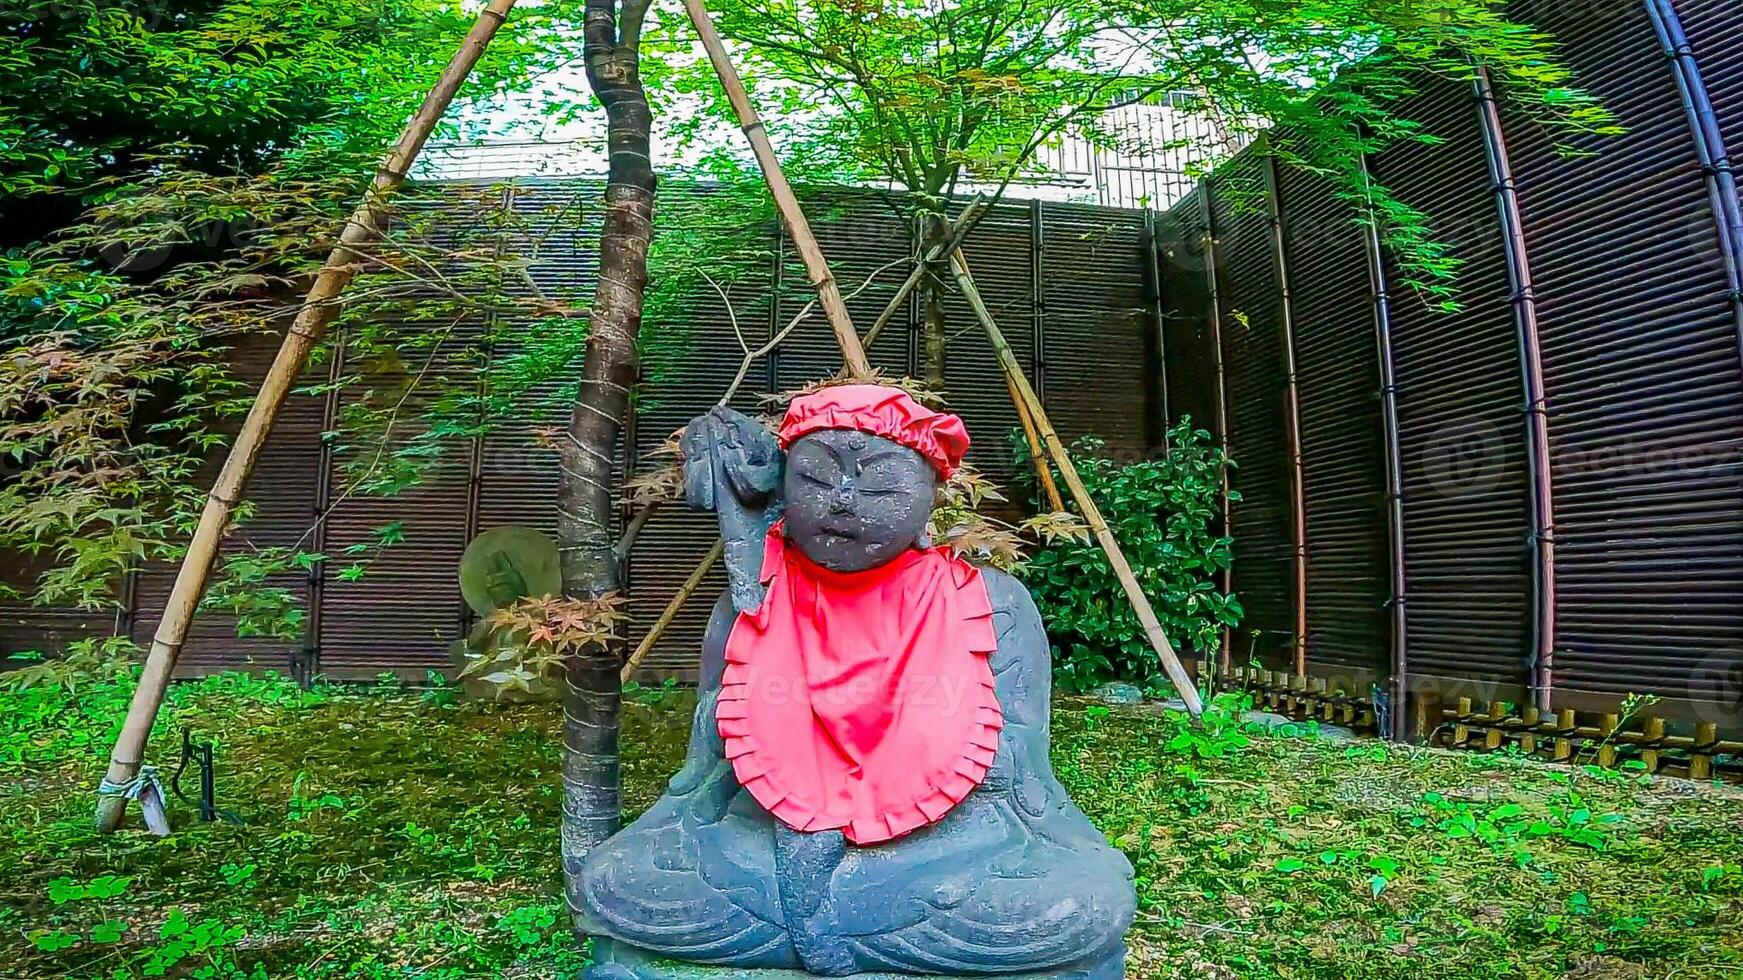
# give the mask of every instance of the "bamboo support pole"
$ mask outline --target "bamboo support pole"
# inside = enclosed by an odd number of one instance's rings
[[[1214,360],[1217,400],[1215,409],[1216,433],[1220,449],[1225,459],[1231,457],[1230,421],[1226,357],[1223,326],[1223,296],[1219,271],[1219,242],[1212,199],[1214,184],[1207,178],[1200,186],[1200,199],[1204,229],[1202,240],[1202,255],[1208,289],[1209,319]],[[1222,470],[1220,480],[1221,534],[1233,536],[1229,469],[1226,465]],[[1225,623],[1220,632],[1220,669],[1226,671],[1232,667],[1232,631]],[[1234,591],[1232,564],[1223,568],[1219,573],[1221,591],[1226,595]]]
[[[1523,407],[1531,532],[1529,547],[1532,573],[1532,686],[1535,705],[1544,712],[1552,709],[1557,621],[1554,508],[1546,390],[1544,380],[1540,324],[1529,251],[1497,95],[1488,68],[1479,66],[1473,83],[1502,236],[1503,256],[1507,265],[1517,339]]]
[[[1032,414],[1015,383],[1007,373],[1007,386],[1017,412],[1031,456],[1031,460],[1037,476],[1038,484],[1043,498],[1054,513],[1064,512],[1065,508],[1059,489],[1052,476],[1051,469]]]
[[[1155,210],[1146,209],[1145,214],[1145,248],[1149,279],[1152,332],[1155,354],[1155,430],[1151,434],[1151,445],[1159,444],[1164,454],[1170,451],[1169,431],[1172,421],[1168,383],[1167,320],[1162,272],[1162,246],[1160,240],[1160,227]]]
[[[658,618],[641,640],[622,668],[621,680],[627,683],[687,602],[699,587],[707,574],[722,557],[724,552],[724,539],[717,539],[710,550],[699,563],[669,602]]]
[[[516,0],[490,0],[440,78],[383,161],[362,202],[347,221],[338,241],[315,279],[268,372],[208,498],[169,597],[99,794],[96,822],[101,831],[114,831],[121,823],[128,797],[122,791],[138,777],[150,734],[230,520],[282,406],[314,346],[339,313],[341,293],[355,277],[361,264],[355,250],[380,238],[387,205],[460,88],[507,17]]]
[[[956,218],[945,241],[929,250],[915,265],[907,278],[898,288],[862,339],[866,349],[872,346],[918,285],[931,265],[944,260],[958,249],[986,209],[987,203],[984,197],[977,196]]]
[[[867,378],[873,373],[838,286],[762,124],[702,0],[685,0],[686,11],[735,111],[793,243],[799,253],[840,348],[848,375]]]
[[[1047,391],[1047,360],[1046,251],[1045,205],[1041,199],[1030,201],[1030,216],[1028,234],[1030,269],[1030,322],[1032,353],[1031,358],[1033,386],[1039,398],[1045,399]],[[1165,368],[1161,379],[1166,390]]]
[[[959,288],[983,326],[1009,382],[1031,415],[1043,443],[1113,568],[1152,646],[1192,717],[1196,719],[1202,714],[1202,703],[1195,686],[1165,634],[1150,604],[1114,536],[1077,473],[1062,442],[977,288],[964,258],[959,250],[951,256],[952,269]]]
[[[1266,190],[1274,267],[1281,294],[1281,338],[1285,378],[1285,432],[1290,473],[1290,495],[1292,558],[1293,663],[1296,675],[1305,677],[1307,669],[1308,606],[1308,568],[1307,521],[1299,382],[1296,349],[1295,308],[1288,243],[1280,189],[1279,165],[1276,156],[1267,155],[1266,160]]]

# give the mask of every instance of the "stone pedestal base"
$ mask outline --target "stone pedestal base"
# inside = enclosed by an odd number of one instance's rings
[[[816,975],[796,970],[774,969],[749,969],[680,963],[607,939],[594,939],[594,965],[584,972],[582,980],[814,980]],[[1124,980],[1124,949],[1101,963],[1048,971],[966,976],[962,975],[938,976],[937,980]],[[878,972],[849,974],[837,980],[919,980],[914,974]]]

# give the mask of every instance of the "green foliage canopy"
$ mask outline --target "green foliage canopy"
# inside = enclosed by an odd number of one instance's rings
[[[364,6],[328,0],[112,3],[72,0],[10,4],[0,14],[0,233],[19,247],[0,253],[0,552],[32,559],[28,577],[13,566],[1,588],[40,602],[99,607],[110,604],[122,570],[141,562],[177,559],[200,506],[200,469],[224,444],[253,392],[235,363],[238,350],[274,343],[389,142],[448,62],[474,18],[458,0],[396,0]],[[338,380],[353,391],[335,445],[355,449],[345,466],[358,492],[404,484],[397,462],[431,453],[414,437],[440,429],[477,402],[449,391],[425,401],[409,394],[453,367],[456,329],[490,320],[507,304],[500,264],[469,235],[435,240],[414,191],[394,219],[394,230],[349,298],[341,329],[352,329],[360,369]],[[519,87],[569,56],[562,24],[575,5],[556,3],[530,10],[493,45],[460,100]],[[294,548],[251,548],[245,538],[217,582],[213,601],[285,612],[271,576],[321,559]],[[284,613],[258,631],[295,632],[297,617]],[[428,425],[407,425],[408,405],[438,416]],[[484,206],[479,227],[486,233],[502,221]],[[363,551],[392,543],[384,528]]]
[[[376,156],[393,136],[447,62],[474,18],[457,0],[385,0],[364,4],[325,0],[14,0],[0,9],[0,220],[0,245],[31,242],[79,214],[81,202],[172,161],[175,165],[215,174],[256,173],[285,158],[303,155],[316,167],[331,168],[334,149]],[[504,31],[472,78],[468,95],[526,84],[533,70],[556,57],[548,31],[522,29]],[[518,19],[531,26],[557,12],[530,12]]]
[[[1155,89],[1154,78],[1130,70],[1132,58],[1104,51],[1117,31],[1101,5],[1074,0],[881,0],[730,0],[712,5],[721,34],[736,43],[735,55],[770,115],[787,130],[783,149],[811,170],[841,179],[883,181],[926,195],[948,193],[963,175],[998,182],[1032,170],[1035,149],[1070,123],[1093,128],[1099,110]],[[674,68],[677,88],[714,94],[718,111],[726,111],[706,63],[688,63],[688,70]],[[672,35],[669,22],[663,41],[681,51],[688,46],[687,25]]]
[[[1457,263],[1434,237],[1431,218],[1402,202],[1365,172],[1363,158],[1400,139],[1436,143],[1442,138],[1407,113],[1405,100],[1428,78],[1471,79],[1478,64],[1489,68],[1508,102],[1561,137],[1618,132],[1610,114],[1580,89],[1557,56],[1555,41],[1487,0],[1116,0],[1111,4],[1066,0],[718,0],[710,5],[766,112],[783,129],[785,154],[836,178],[888,183],[926,195],[945,194],[965,179],[1001,189],[1013,180],[1043,175],[1036,150],[1067,131],[1128,153],[1167,153],[1207,172],[1234,148],[1268,130],[1280,134],[1264,150],[1327,178],[1352,208],[1352,221],[1377,222],[1408,283],[1444,303],[1452,302]],[[1210,141],[1155,143],[1110,123],[1105,109],[1178,93],[1169,104],[1208,123]],[[689,51],[687,28],[668,27],[662,38],[674,87],[711,96],[717,114],[726,109],[705,63],[679,56]]]
[[[167,104],[128,104],[150,121],[109,135],[131,142],[103,144],[44,136],[88,155],[52,175],[4,169],[27,186],[7,206],[65,205],[71,217],[38,223],[50,239],[0,255],[0,553],[27,561],[0,581],[0,596],[56,606],[112,607],[124,572],[141,564],[177,562],[204,501],[200,486],[254,396],[250,375],[277,341],[384,149],[451,55],[472,18],[446,0],[401,0],[366,11],[335,2],[290,3],[238,0],[197,21],[189,14],[156,21],[140,6],[46,5],[15,47],[45,72],[92,37],[90,24],[126,20],[155,70],[174,60],[182,114],[211,130],[191,131]],[[298,393],[336,406],[326,438],[335,480],[328,512],[292,534],[259,535],[245,503],[206,603],[237,616],[241,633],[297,638],[305,626],[298,583],[319,563],[337,586],[364,578],[380,553],[405,539],[397,522],[322,547],[321,520],[367,497],[392,497],[421,485],[491,431],[529,431],[568,415],[589,327],[587,300],[534,273],[542,258],[559,249],[587,249],[600,220],[596,188],[522,189],[511,202],[500,187],[410,186],[395,202],[386,240],[363,252],[363,271]],[[699,307],[718,303],[708,279],[739,303],[753,301],[738,280],[769,268],[768,207],[759,186],[742,179],[708,192],[668,186],[650,261],[655,273],[641,340],[645,383],[656,388],[680,372]],[[550,3],[518,11],[462,97],[522,93],[579,51],[579,4]],[[116,92],[95,70],[62,70],[60,99],[98,103]],[[194,104],[234,82],[252,90],[269,77],[306,86],[288,103],[279,93]],[[190,54],[233,41],[256,81],[241,83],[224,60]],[[555,92],[545,110],[571,112],[570,96]],[[217,134],[228,141],[202,147],[191,139]]]
[[[1487,0],[1119,0],[1116,9],[1134,24],[1134,35],[1182,87],[1203,97],[1198,108],[1235,142],[1262,138],[1261,149],[1288,164],[1322,176],[1351,208],[1354,221],[1374,224],[1399,265],[1402,281],[1445,309],[1455,308],[1457,260],[1435,236],[1432,217],[1400,200],[1370,175],[1364,162],[1386,146],[1406,140],[1438,145],[1445,138],[1408,114],[1407,103],[1432,78],[1470,84],[1480,65],[1489,71],[1510,110],[1547,129],[1563,146],[1581,134],[1616,135],[1621,131],[1610,113],[1576,85],[1574,75],[1559,59],[1555,39]],[[1232,197],[1260,199],[1261,187],[1226,186]]]

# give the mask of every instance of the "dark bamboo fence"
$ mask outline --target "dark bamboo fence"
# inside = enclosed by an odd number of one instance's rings
[[[368,678],[385,671],[413,679],[448,665],[447,646],[473,624],[455,578],[459,557],[473,534],[500,524],[555,528],[556,461],[533,441],[533,429],[568,417],[558,381],[482,436],[446,454],[419,487],[391,499],[352,495],[315,523],[347,485],[330,445],[321,439],[348,404],[348,394],[291,398],[249,491],[258,510],[229,547],[289,545],[314,528],[304,547],[339,556],[389,522],[403,521],[405,542],[383,551],[358,581],[341,581],[342,558],[296,578],[268,583],[290,589],[308,606],[304,635],[295,641],[236,637],[234,617],[202,611],[181,664],[186,674],[247,666],[339,678]],[[1152,445],[1150,364],[1142,352],[1150,339],[1154,293],[1144,290],[1143,213],[1092,206],[1022,201],[993,207],[964,244],[989,307],[1010,329],[1006,336],[1064,438],[1095,433],[1123,458],[1140,458]],[[576,180],[456,185],[433,205],[444,210],[431,232],[474,251],[498,246],[505,237],[540,242],[528,273],[546,296],[586,296],[596,271],[598,183]],[[743,359],[722,306],[710,291],[692,302],[687,345],[672,377],[650,382],[619,459],[630,473],[678,427],[716,403]],[[948,396],[976,439],[969,459],[1019,497],[1008,434],[1019,424],[992,349],[959,296],[947,303],[953,336],[947,362]],[[819,236],[845,292],[918,246],[902,201],[872,192],[833,192],[809,200]],[[121,613],[32,608],[0,601],[0,654],[54,650],[75,637],[108,634],[149,637],[174,571],[152,567],[127,579]],[[677,506],[660,510],[644,528],[629,562],[633,643],[641,628],[654,619],[717,537],[711,516]],[[766,277],[734,287],[740,323],[752,344],[773,334],[813,296],[801,266],[771,217],[757,239],[769,253]],[[744,411],[764,411],[759,398],[829,376],[840,366],[840,352],[819,315],[753,370],[732,404]],[[646,677],[692,674],[712,598],[724,589],[724,574],[715,570],[646,663]],[[488,337],[497,336],[497,361],[517,353],[517,333],[467,321],[446,342],[437,371],[489,390],[491,377],[470,367]],[[868,352],[875,365],[898,374],[919,375],[921,307],[914,301]],[[907,270],[899,265],[848,305],[857,321],[871,323]],[[260,373],[271,353],[265,345],[237,351],[242,373]],[[669,221],[683,195],[706,192],[668,184],[660,194]],[[336,358],[307,380],[328,381],[349,368]],[[32,570],[0,555],[0,568],[20,579]],[[480,226],[480,214],[516,227],[514,235]],[[413,395],[405,412],[414,417],[425,396]]]
[[[1557,152],[1553,135],[1507,102],[1492,80],[1423,79],[1408,111],[1446,142],[1392,146],[1367,162],[1374,178],[1426,213],[1461,260],[1458,313],[1432,310],[1322,180],[1284,167],[1268,182],[1262,144],[1234,158],[1157,223],[1159,248],[1169,403],[1208,424],[1217,385],[1232,392],[1226,438],[1238,462],[1230,522],[1238,541],[1233,581],[1250,615],[1234,678],[1280,708],[1393,728],[1455,744],[1517,744],[1563,758],[1589,751],[1707,774],[1743,732],[1743,363],[1739,356],[1743,214],[1731,161],[1743,136],[1743,6],[1723,0],[1643,0],[1589,5],[1520,0],[1512,13],[1555,34],[1580,80],[1620,117],[1626,136],[1574,140],[1582,156]],[[1298,406],[1306,590],[1290,583],[1291,412]],[[1219,226],[1210,260],[1183,247],[1209,214]],[[1240,323],[1215,351],[1201,322]],[[1659,699],[1630,722],[1621,706],[1630,693]],[[1274,243],[1258,232],[1270,219],[1281,232]]]
[[[1621,118],[1626,136],[1577,139],[1571,156],[1488,80],[1423,79],[1412,111],[1446,142],[1393,146],[1366,162],[1375,178],[1430,215],[1463,264],[1457,313],[1433,310],[1323,180],[1246,151],[1165,214],[1037,203],[996,207],[965,246],[994,314],[1013,326],[1009,340],[1067,437],[1093,432],[1130,457],[1160,446],[1165,425],[1186,415],[1228,444],[1237,461],[1227,525],[1238,540],[1232,579],[1249,615],[1226,649],[1230,678],[1280,709],[1473,746],[1515,745],[1556,758],[1632,759],[1708,776],[1743,745],[1743,501],[1743,211],[1732,160],[1743,141],[1743,7],[1729,0],[1514,1],[1513,13],[1555,34],[1581,81]],[[405,520],[407,544],[387,551],[360,583],[339,583],[330,568],[286,584],[310,600],[302,640],[237,639],[226,616],[202,615],[182,664],[194,672],[249,663],[341,677],[442,667],[445,644],[469,625],[453,576],[460,550],[477,530],[503,523],[553,525],[554,468],[525,433],[546,419],[537,411],[484,437],[403,499],[349,501],[318,527],[318,544],[334,554],[390,520]],[[262,545],[295,540],[341,485],[321,436],[345,404],[336,396],[291,401],[253,487],[260,507],[246,534]],[[740,358],[720,307],[702,303],[682,374],[656,387],[626,439],[626,472],[682,422],[714,402]],[[148,635],[170,581],[165,569],[145,569],[125,582],[118,613],[0,607],[0,653],[49,647],[78,634]],[[913,223],[882,195],[834,194],[817,230],[845,285],[916,249]],[[1017,423],[989,348],[976,330],[955,337],[948,372],[955,406],[977,435],[976,462],[1003,481],[1015,474],[1004,435]],[[633,614],[649,622],[714,539],[708,516],[670,508],[649,523],[630,565]],[[839,357],[822,326],[797,334],[754,373],[737,405],[833,372]],[[543,289],[572,293],[592,279],[596,227],[561,225],[530,270]],[[571,203],[597,196],[589,182],[533,182],[507,186],[501,205],[528,226],[556,225]],[[808,297],[801,268],[773,259],[745,325],[773,332]],[[921,309],[916,301],[868,353],[883,368],[917,374]],[[655,676],[691,670],[707,602],[684,613],[649,663]],[[888,293],[874,288],[849,304],[868,323]],[[1631,693],[1659,699],[1631,720],[1621,707]],[[968,308],[951,299],[951,319],[968,326]]]

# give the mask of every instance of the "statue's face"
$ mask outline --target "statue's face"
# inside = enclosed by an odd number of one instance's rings
[[[835,571],[860,571],[881,565],[917,543],[924,534],[933,503],[936,484],[936,472],[919,453],[884,438],[846,430],[822,430],[802,437],[789,448],[784,479],[786,534],[811,561]]]

